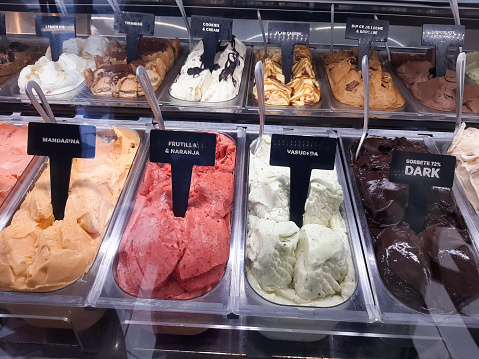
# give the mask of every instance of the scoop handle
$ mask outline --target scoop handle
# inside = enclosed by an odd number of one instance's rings
[[[147,73],[143,66],[139,66],[136,71],[136,74],[138,81],[142,87],[145,95],[160,129],[163,130],[165,129],[164,123],[161,111],[152,86],[151,82]]]
[[[267,51],[267,44],[265,32],[264,27],[264,25],[261,16],[259,8],[257,11],[257,15],[261,31],[263,40],[264,52],[265,52],[264,57],[265,60],[268,56]]]
[[[461,125],[462,119],[462,110],[464,95],[465,70],[466,62],[466,56],[464,52],[462,52],[457,56],[456,67],[457,88],[456,105],[456,120],[454,136],[455,136]]]
[[[368,56],[364,55],[362,59],[361,65],[362,73],[363,85],[364,109],[364,115],[363,130],[361,138],[357,148],[354,160],[357,161],[361,147],[368,133],[369,113],[369,63]]]
[[[258,99],[259,111],[260,123],[259,136],[262,136],[264,131],[265,113],[265,105],[264,82],[264,70],[262,62],[258,61],[255,67],[255,78],[257,89]]]
[[[190,25],[185,11],[184,5],[182,0],[175,0],[178,7],[185,23],[185,26],[187,30],[189,41],[189,48],[191,52],[193,48],[193,39],[191,33]]]
[[[265,105],[264,82],[264,72],[263,63],[260,61],[258,61],[255,66],[255,78],[258,100],[258,105],[259,109],[258,109],[260,121],[259,132],[259,136],[254,145],[253,154],[256,154],[260,147],[262,142],[262,137],[264,133],[265,113]]]
[[[35,81],[31,80],[25,86],[25,91],[27,96],[30,100],[32,104],[40,115],[44,120],[45,122],[50,123],[55,123],[57,122],[52,111],[50,106],[39,84]],[[34,89],[41,101],[41,105],[33,93],[33,92]]]

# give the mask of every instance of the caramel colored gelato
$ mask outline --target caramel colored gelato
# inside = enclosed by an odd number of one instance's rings
[[[105,137],[97,136],[95,159],[73,159],[69,197],[66,204],[64,219],[55,221],[51,204],[50,185],[50,170],[49,165],[42,173],[32,189],[27,195],[8,226],[0,232],[0,289],[20,291],[48,291],[62,288],[80,278],[89,268],[94,261],[133,160],[139,144],[139,138],[136,132],[128,129],[115,128],[116,140],[110,140]]]
[[[312,56],[309,48],[304,45],[296,45],[294,55],[292,74],[292,80],[287,84],[285,84],[285,78],[282,72],[281,50],[277,49],[273,50],[268,50],[268,57],[264,60],[264,50],[257,53],[257,61],[262,61],[264,64],[264,81],[265,103],[275,105],[293,105],[298,106],[311,105],[319,102],[321,96],[319,84],[316,78],[312,63]],[[256,85],[253,89],[253,96],[257,99]]]
[[[358,67],[358,49],[334,51],[331,55],[327,54],[323,55],[323,59],[334,97],[340,102],[355,107],[364,107],[364,102],[362,73]],[[372,50],[372,55],[369,61],[369,104],[372,109],[391,109],[398,108],[404,105],[405,101],[395,85],[390,74],[384,71],[378,58],[376,53]]]

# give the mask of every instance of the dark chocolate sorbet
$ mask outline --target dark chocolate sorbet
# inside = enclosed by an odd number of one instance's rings
[[[469,244],[470,238],[463,218],[458,209],[450,188],[432,188],[425,220],[425,230],[418,234],[410,228],[408,214],[409,188],[407,184],[389,182],[389,169],[392,151],[397,150],[415,152],[429,152],[426,146],[422,143],[410,141],[405,138],[389,138],[367,137],[363,145],[357,162],[352,165],[370,231],[379,272],[385,285],[396,298],[408,306],[418,311],[434,313],[446,313],[459,312],[469,314],[479,312],[479,274],[477,257]],[[350,152],[353,159],[359,141],[355,141],[351,146]]]
[[[387,287],[397,298],[415,308],[426,310],[427,306],[424,299],[431,280],[431,274],[429,268],[427,255],[418,244],[419,241],[416,233],[407,226],[400,227],[396,226],[391,226],[383,230],[377,238],[377,244],[375,247],[375,252],[380,273]]]

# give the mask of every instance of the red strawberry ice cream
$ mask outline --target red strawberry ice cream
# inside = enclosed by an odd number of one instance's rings
[[[170,164],[148,163],[137,196],[134,209],[120,244],[116,280],[122,289],[132,295],[144,297],[185,299],[199,296],[209,291],[221,280],[229,257],[230,237],[230,218],[234,188],[234,174],[236,147],[234,141],[223,135],[217,134],[215,167],[193,167],[187,212],[184,218],[174,216],[172,200],[171,169]]]

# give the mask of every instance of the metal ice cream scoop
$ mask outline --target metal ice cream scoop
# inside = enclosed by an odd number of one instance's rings
[[[35,81],[31,80],[25,86],[25,92],[27,96],[30,100],[32,104],[40,115],[44,120],[45,122],[50,123],[55,123],[57,122],[52,111],[50,106],[39,84]],[[33,92],[34,89],[41,101],[41,105],[33,93]]]
[[[160,130],[164,130],[165,128],[163,119],[159,105],[149,77],[144,67],[143,66],[139,66],[136,71],[136,75],[139,82],[143,89],[143,91],[151,108],[155,118],[159,126]]]
[[[461,125],[462,117],[462,110],[464,95],[465,72],[466,62],[466,56],[464,52],[462,52],[457,56],[456,67],[457,94],[456,99],[456,121],[454,135],[455,137]]]
[[[356,162],[359,156],[359,153],[364,141],[367,136],[368,132],[369,112],[369,65],[368,56],[364,55],[362,59],[361,67],[362,71],[363,86],[364,106],[364,118],[363,131],[356,152],[354,160]]]
[[[187,32],[189,40],[189,48],[190,52],[192,51],[193,47],[193,38],[191,34],[191,30],[182,0],[175,0],[178,7],[185,23],[185,25]]]
[[[261,31],[263,40],[264,54],[264,59],[265,61],[268,56],[267,51],[267,45],[265,33],[263,22],[261,16],[259,8],[257,11],[257,15],[260,26]]]
[[[255,68],[255,79],[257,92],[259,111],[260,122],[259,133],[258,138],[253,141],[250,146],[250,150],[253,155],[256,154],[262,142],[262,137],[264,132],[265,112],[265,105],[264,82],[264,73],[263,64],[261,61],[257,61]]]

